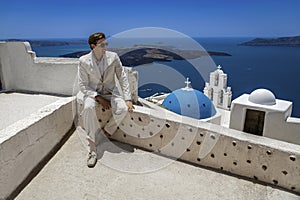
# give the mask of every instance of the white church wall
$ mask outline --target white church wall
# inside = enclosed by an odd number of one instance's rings
[[[286,122],[284,117],[285,115],[285,113],[281,112],[273,112],[269,111],[271,112],[266,113],[265,119],[264,130],[263,136],[275,139],[286,141],[290,140],[290,139],[286,133],[290,130],[287,130],[286,127]],[[292,142],[295,143],[296,141]]]
[[[238,100],[237,99],[232,101],[231,105],[230,120],[229,127],[236,130],[243,131],[244,124],[245,118],[246,108],[238,102]]]
[[[200,120],[200,121],[205,122],[207,122],[219,125],[221,124],[221,120],[222,116],[220,111],[217,109],[216,110],[216,114],[213,116],[212,117]]]
[[[291,114],[292,110],[292,103],[287,101],[281,100],[276,99],[276,105],[271,106],[255,104],[248,101],[249,94],[245,94],[232,101],[231,107],[230,122],[229,127],[240,131],[244,130],[245,121],[247,109],[262,111],[265,113],[263,132],[263,136],[279,140],[290,142],[296,144],[300,144],[300,124],[297,120],[292,122],[288,120]]]
[[[297,141],[298,144],[300,144],[300,118],[295,118],[289,117],[287,120],[285,126],[286,124],[286,128],[288,131],[284,134],[287,135],[287,139],[288,137],[291,143],[294,141]]]
[[[286,119],[284,119],[284,114],[269,113],[269,118],[264,135],[264,136],[275,139],[285,141],[296,144],[300,144],[300,119],[298,118],[293,118],[289,117]]]

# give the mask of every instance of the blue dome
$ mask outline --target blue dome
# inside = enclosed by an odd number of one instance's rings
[[[165,107],[171,111],[181,115],[186,116],[193,118],[200,119],[205,119],[213,116],[216,114],[216,110],[210,99],[200,91],[189,88],[188,89],[184,88],[183,89],[179,89],[174,91],[165,98],[162,104]]]

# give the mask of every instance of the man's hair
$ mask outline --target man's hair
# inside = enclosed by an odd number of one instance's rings
[[[88,42],[90,46],[91,50],[92,49],[91,44],[92,44],[96,45],[99,40],[104,38],[104,39],[106,38],[105,34],[101,32],[96,32],[98,33],[93,33],[93,34],[89,36]]]

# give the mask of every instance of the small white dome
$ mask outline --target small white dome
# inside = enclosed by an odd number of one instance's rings
[[[248,99],[250,102],[263,105],[275,105],[276,103],[276,99],[273,93],[270,91],[266,89],[255,89],[250,95]]]

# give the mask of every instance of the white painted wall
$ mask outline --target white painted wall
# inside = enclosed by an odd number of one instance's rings
[[[60,58],[40,57],[36,57],[35,53],[31,49],[29,42],[0,42],[0,74],[3,90],[22,90],[34,92],[39,92],[64,95],[76,95],[78,91],[77,75],[78,69],[78,58]],[[138,74],[136,70],[132,68],[126,67],[129,78],[130,85],[132,93],[132,97],[135,102],[137,100],[138,90],[137,86]]]
[[[5,42],[0,42],[0,76],[3,89],[9,88],[13,88],[12,81],[8,78],[6,77],[12,77],[9,54],[8,53],[8,47]]]
[[[50,93],[66,95],[73,95],[73,86],[75,82],[77,74],[78,59],[66,58],[37,58],[34,52],[32,52],[29,43],[25,42],[0,42],[0,64],[1,68],[3,89],[8,90],[23,90],[28,91]]]

